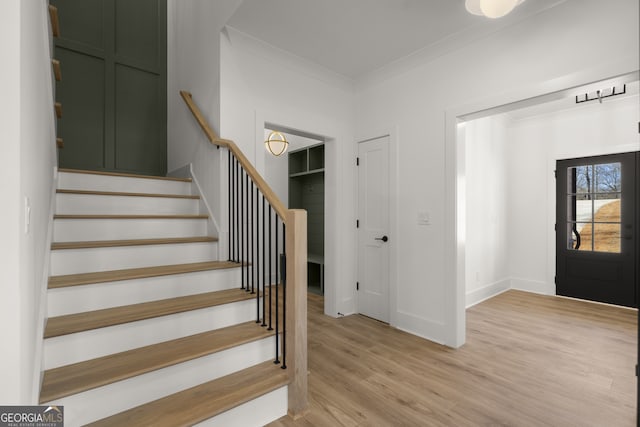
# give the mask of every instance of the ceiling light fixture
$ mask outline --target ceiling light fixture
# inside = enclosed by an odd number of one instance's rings
[[[265,141],[265,148],[273,155],[277,157],[281,155],[286,152],[289,144],[284,135],[280,132],[276,131],[272,131],[268,136],[268,137]]]
[[[476,15],[483,16],[494,19],[499,18],[508,14],[518,5],[525,0],[465,0],[465,6],[468,12]]]

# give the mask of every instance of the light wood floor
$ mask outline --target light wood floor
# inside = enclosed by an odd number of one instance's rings
[[[536,295],[517,291],[509,291],[467,310],[467,342],[461,349],[453,350],[396,330],[374,320],[358,315],[335,319],[322,315],[322,297],[309,294],[309,413],[295,422],[285,416],[270,426],[604,426],[619,427],[636,425],[636,311],[568,299]]]

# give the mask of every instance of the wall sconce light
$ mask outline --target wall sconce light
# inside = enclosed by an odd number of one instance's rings
[[[499,18],[508,14],[518,5],[525,0],[465,0],[465,6],[468,12],[476,15],[483,16],[494,19]]]
[[[265,142],[265,147],[271,154],[275,156],[279,156],[286,152],[289,144],[284,135],[280,132],[276,131],[272,131],[269,135]]]

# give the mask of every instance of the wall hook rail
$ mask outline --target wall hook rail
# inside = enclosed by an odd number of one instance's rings
[[[621,90],[615,86],[602,90],[598,90],[594,93],[586,93],[583,95],[578,95],[575,97],[576,101],[576,104],[597,100],[602,103],[603,99],[619,95],[626,94],[626,84],[624,84]]]

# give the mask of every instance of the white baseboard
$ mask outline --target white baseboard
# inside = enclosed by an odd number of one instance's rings
[[[517,278],[511,278],[511,289],[519,290],[529,292],[546,295],[555,295],[556,293],[555,284],[549,284],[546,282],[527,279]]]
[[[421,317],[409,313],[398,311],[396,316],[397,321],[397,325],[391,325],[398,329],[443,345],[448,341],[446,339],[447,335],[446,326],[444,323]]]
[[[511,280],[507,278],[484,286],[478,289],[475,289],[466,293],[466,308],[471,307],[479,303],[495,296],[512,288]]]

